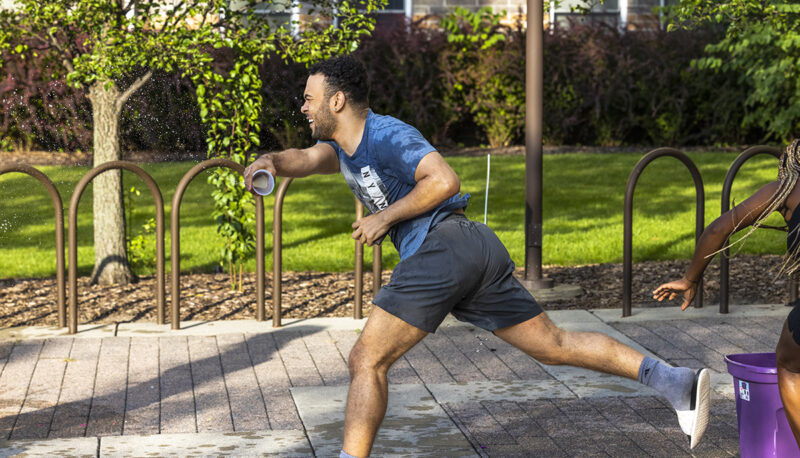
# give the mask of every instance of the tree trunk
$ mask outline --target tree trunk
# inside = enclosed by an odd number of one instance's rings
[[[135,278],[128,264],[126,245],[122,181],[122,170],[109,170],[96,177],[93,181],[94,237],[95,263],[91,282],[102,285],[130,283]],[[90,87],[89,96],[93,110],[93,144],[94,166],[121,158],[119,147],[119,114],[120,92],[114,83],[107,90],[102,82],[96,82]]]

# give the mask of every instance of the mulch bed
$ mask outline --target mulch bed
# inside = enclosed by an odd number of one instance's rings
[[[308,272],[284,272],[282,276],[282,314],[283,318],[352,317],[354,298],[354,272],[334,273]],[[181,320],[254,319],[256,315],[255,274],[245,274],[242,291],[231,289],[227,274],[186,273],[181,275]],[[89,277],[81,277],[78,282],[79,323],[156,322],[155,277],[142,278],[138,283],[121,286],[98,286],[89,284]],[[571,309],[622,308],[622,264],[598,264],[582,266],[546,266],[543,273],[557,283],[580,286],[585,293],[576,298],[542,303],[546,310]],[[57,321],[56,283],[54,278],[0,280],[0,327],[23,325],[55,325]],[[787,281],[782,277],[776,280],[772,277],[782,261],[778,255],[738,256],[731,260],[730,304],[786,303],[789,297]],[[661,283],[681,277],[689,261],[659,261],[638,263],[633,266],[633,303],[635,307],[656,307],[666,305],[679,305],[677,301],[659,304],[650,298],[650,292]],[[711,264],[705,275],[705,306],[719,303],[719,272],[717,264]],[[372,276],[368,271],[364,276],[363,314],[367,316],[371,308]],[[271,274],[267,273],[265,285],[265,304],[267,320],[272,318]],[[392,272],[386,270],[381,277],[384,285],[389,279]],[[167,297],[167,321],[169,317],[170,298]],[[165,282],[169,292],[170,279]]]

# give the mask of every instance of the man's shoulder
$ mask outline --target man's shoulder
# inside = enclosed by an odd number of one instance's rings
[[[322,144],[330,146],[333,150],[334,154],[335,154],[340,157],[341,148],[338,144],[338,143],[332,140],[318,140],[316,144],[314,146],[322,145]]]
[[[389,115],[380,115],[374,114],[370,124],[370,140],[373,145],[379,145],[388,143],[394,146],[399,144],[403,144],[411,139],[421,139],[422,137],[418,130],[409,124]]]
[[[373,112],[371,114],[370,127],[373,132],[397,129],[403,129],[412,128],[414,127],[393,116],[377,114]]]

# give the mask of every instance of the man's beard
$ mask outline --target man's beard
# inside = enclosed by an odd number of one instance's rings
[[[312,140],[321,140],[326,141],[331,140],[336,128],[336,121],[328,106],[323,106],[318,114],[313,120],[314,127],[312,130]]]

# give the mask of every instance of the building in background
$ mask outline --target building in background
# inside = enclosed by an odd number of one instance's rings
[[[679,0],[583,0],[563,0],[558,3],[544,0],[550,6],[544,17],[544,27],[550,29],[568,27],[572,24],[595,24],[600,23],[619,28],[623,31],[652,30],[664,27],[662,19],[657,11],[658,7],[674,4]],[[376,15],[377,27],[391,27],[404,26],[410,21],[421,21],[429,26],[437,26],[440,18],[446,15],[456,7],[463,7],[473,11],[488,6],[496,13],[505,12],[505,24],[512,25],[520,22],[525,28],[527,0],[388,0],[388,6]],[[291,0],[274,0],[257,6],[255,10],[272,18],[275,24],[286,24],[296,29],[316,19],[307,14],[307,8],[295,6]],[[162,0],[162,7],[166,10],[183,3],[179,0]],[[0,9],[13,8],[15,0],[0,0]],[[230,8],[239,8],[246,4],[246,0],[229,0]]]
[[[555,2],[545,0],[545,4],[550,4],[549,10],[544,17],[544,24],[546,28],[566,27],[574,23],[604,23],[626,31],[659,29],[664,25],[656,8],[677,3],[678,0],[606,0],[602,3],[598,0],[588,0],[589,4],[582,0],[562,0],[557,6]],[[527,0],[390,0],[390,6],[384,14],[397,16],[402,15],[404,20],[424,20],[430,24],[436,23],[439,18],[447,14],[454,8],[459,6],[475,11],[488,5],[497,13],[505,11],[506,15],[505,23],[512,24],[520,20],[525,25]]]

